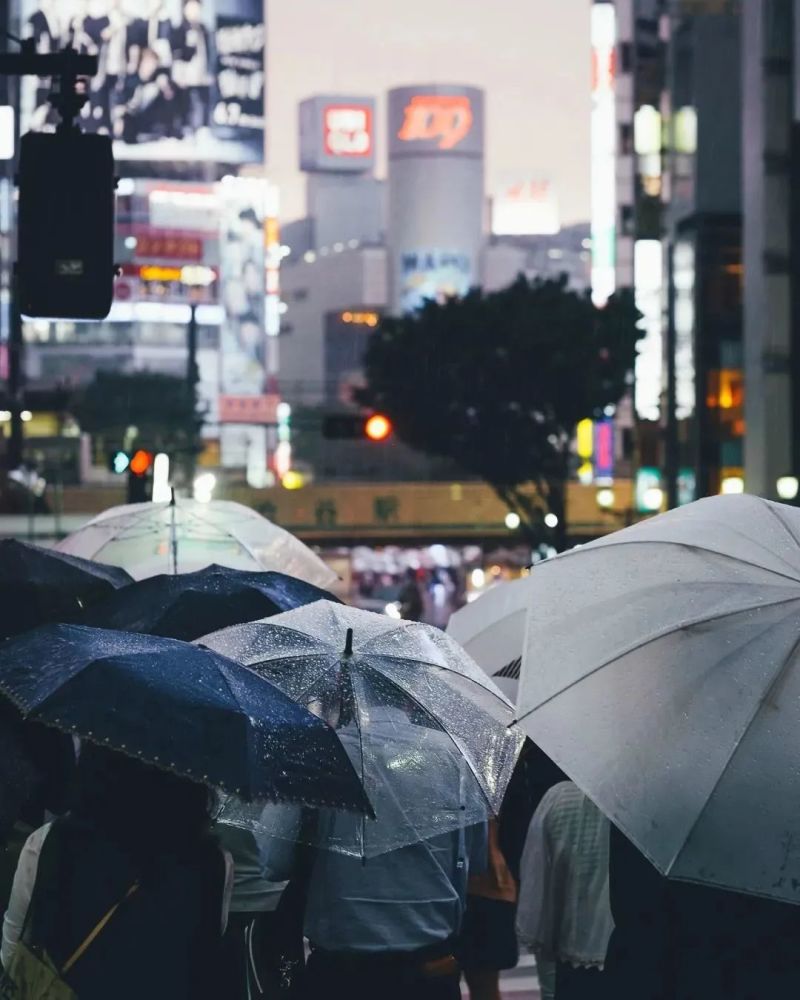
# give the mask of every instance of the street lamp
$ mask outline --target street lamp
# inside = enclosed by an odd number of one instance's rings
[[[613,508],[615,501],[615,494],[613,489],[607,487],[598,490],[596,496],[596,503],[601,509],[606,510]]]
[[[744,481],[742,477],[738,476],[730,476],[722,479],[720,493],[724,495],[744,494]]]
[[[520,527],[521,520],[519,515],[516,512],[510,511],[505,515],[505,526],[510,530],[515,530]]]
[[[776,481],[777,494],[781,500],[790,501],[795,499],[800,491],[800,482],[796,476],[782,476]]]

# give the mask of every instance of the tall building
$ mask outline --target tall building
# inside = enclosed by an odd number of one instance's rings
[[[395,88],[388,95],[388,238],[390,307],[397,314],[415,309],[427,298],[464,294],[470,287],[481,284],[481,255],[484,237],[484,92],[472,87],[435,84]]]
[[[747,491],[776,497],[778,478],[800,475],[800,289],[798,265],[800,250],[800,199],[796,181],[800,158],[800,66],[797,43],[800,36],[800,9],[792,0],[749,0],[742,4],[743,122],[743,169],[746,411],[745,478]]]
[[[613,87],[601,87],[603,76],[595,74],[595,91],[614,105],[615,199],[613,253],[593,242],[601,298],[612,284],[608,264],[613,261],[613,285],[632,287],[643,318],[633,397],[640,475],[644,483],[660,483],[672,504],[719,491],[741,481],[743,433],[742,320],[740,23],[737,4],[713,0],[615,0],[614,4],[599,1],[593,9],[601,57],[613,32]],[[592,147],[599,157],[593,193],[607,200],[605,131]],[[606,127],[607,111],[598,109],[595,95],[593,135]],[[604,200],[597,211],[602,219],[607,213]]]

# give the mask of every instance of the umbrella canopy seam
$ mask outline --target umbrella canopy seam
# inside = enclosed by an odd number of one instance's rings
[[[612,545],[607,543],[591,549],[591,543],[577,550],[573,549],[558,555],[548,564],[552,565],[569,557],[585,557],[592,552],[604,552],[625,546],[664,546],[684,548],[709,555],[744,566],[760,570],[768,574],[800,584],[800,568],[794,576],[733,555],[703,545],[668,539],[638,538],[630,538],[624,539],[617,537]],[[535,571],[540,573],[547,568],[548,561],[542,566]]]
[[[723,767],[706,799],[683,840],[682,844],[665,870],[665,874],[669,875],[686,847],[688,842],[707,809],[710,801],[729,769],[744,739],[772,693],[784,676],[794,657],[800,649],[800,638],[798,638],[789,651],[777,670],[767,689],[758,701],[754,710],[738,737]]]
[[[796,596],[777,601],[769,602],[720,613],[716,615],[700,618],[677,625],[671,626],[618,652],[549,696],[516,718],[510,725],[518,725],[535,712],[574,687],[616,661],[668,636],[709,623],[723,620],[762,609],[778,607],[800,600],[800,593]]]

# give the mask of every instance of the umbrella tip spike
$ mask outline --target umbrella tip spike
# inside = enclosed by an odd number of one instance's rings
[[[348,628],[346,634],[346,639],[345,644],[344,655],[348,656],[352,655],[353,651],[353,637],[354,633],[352,628]]]

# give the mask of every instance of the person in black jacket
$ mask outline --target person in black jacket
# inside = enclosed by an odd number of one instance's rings
[[[221,945],[232,878],[232,862],[209,834],[212,797],[207,788],[108,750],[89,745],[83,747],[78,766],[76,796],[69,816],[35,830],[22,851],[3,928],[2,960],[7,971],[20,937],[28,945],[44,950],[59,970],[113,905],[120,904],[93,944],[63,978],[82,1000],[214,1000],[225,995],[221,975]]]

